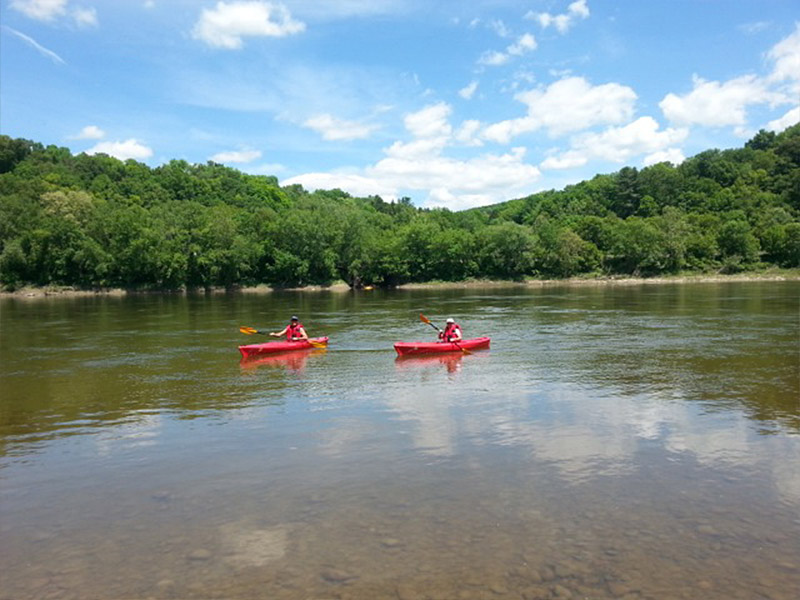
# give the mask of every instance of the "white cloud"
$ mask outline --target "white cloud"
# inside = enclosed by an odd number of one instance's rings
[[[412,160],[418,157],[438,156],[447,145],[449,140],[449,136],[442,136],[440,137],[418,139],[407,142],[396,141],[389,147],[384,149],[385,154],[394,158],[406,160]]]
[[[499,143],[508,143],[512,137],[545,128],[552,137],[598,125],[615,124],[624,122],[633,116],[636,94],[631,88],[614,83],[593,86],[581,77],[570,77],[558,81],[545,88],[540,88],[518,93],[515,98],[528,106],[526,117],[498,122],[487,127],[482,134],[485,139]]]
[[[599,124],[614,124],[622,122],[632,117],[637,96],[632,88],[615,83],[610,83],[593,86],[581,77],[571,77],[555,82],[544,90],[532,90],[518,94],[517,99],[526,104],[530,116],[537,116],[552,136],[587,128]]]
[[[541,176],[538,168],[525,162],[525,148],[514,148],[508,153],[499,155],[485,154],[466,160],[456,159],[439,154],[411,156],[388,156],[367,169],[367,174],[378,180],[389,183],[395,188],[429,191],[428,203],[443,204],[442,199],[447,198],[446,206],[455,209],[497,202],[532,191],[533,183]],[[438,190],[436,198],[431,190]]]
[[[67,11],[67,0],[11,0],[10,5],[11,8],[20,12],[33,19],[44,21],[52,21],[59,17],[66,15]]]
[[[219,1],[214,9],[204,9],[192,32],[194,38],[202,41],[215,48],[238,49],[243,46],[243,37],[281,37],[302,32],[305,28],[305,24],[292,18],[290,12],[284,5],[254,0],[227,3]]]
[[[781,117],[768,123],[766,127],[769,130],[777,132],[781,132],[787,128],[800,122],[800,105],[790,110]]]
[[[285,186],[299,184],[309,190],[323,189],[328,190],[337,188],[346,191],[352,195],[360,197],[376,195],[388,200],[392,200],[399,197],[397,189],[377,179],[356,174],[331,172],[325,173],[309,173],[297,176],[281,181],[280,185]]]
[[[503,37],[507,37],[510,35],[510,31],[506,25],[504,24],[502,20],[491,20],[488,25],[498,36]]]
[[[471,99],[477,89],[478,85],[477,81],[473,80],[472,82],[463,88],[458,92],[459,96],[467,100]]]
[[[404,124],[407,130],[413,135],[418,138],[427,138],[447,136],[453,131],[448,119],[453,109],[445,102],[440,102],[426,107],[419,111],[406,115],[404,119]]]
[[[249,163],[261,157],[262,154],[259,150],[250,150],[228,151],[215,154],[209,160],[214,162],[223,164],[234,163]]]
[[[768,58],[774,61],[774,65],[773,70],[769,78],[773,82],[781,82],[787,80],[795,82],[800,81],[800,23],[797,23],[794,32],[774,46],[767,54]]]
[[[419,191],[428,193],[425,203],[459,209],[502,201],[514,196],[533,192],[533,183],[541,176],[538,168],[525,162],[525,148],[514,148],[503,154],[484,154],[468,159],[453,158],[445,155],[445,150],[452,145],[480,145],[475,135],[480,129],[480,122],[472,120],[464,122],[456,129],[448,122],[453,108],[441,101],[405,116],[404,124],[412,139],[396,141],[384,150],[384,157],[374,164],[363,169],[337,173],[307,173],[287,179],[282,185],[298,183],[312,189],[337,187],[356,195],[376,194],[389,198],[395,198],[402,192]]]
[[[70,10],[68,4],[68,0],[11,0],[9,5],[12,9],[16,10],[33,19],[41,21],[50,22],[63,17],[70,16],[79,27],[96,26],[98,22],[95,8],[75,8]]]
[[[800,95],[800,23],[796,23],[794,32],[773,46],[766,54],[767,59],[772,62],[772,70],[767,76],[745,75],[726,81],[707,81],[694,75],[692,92],[682,95],[668,93],[659,104],[664,114],[671,122],[681,125],[698,125],[712,127],[732,127],[734,135],[741,137],[750,137],[755,129],[748,121],[748,108],[755,105],[768,105],[772,107],[795,102]],[[792,110],[784,116],[769,123],[769,127],[784,127],[790,125]],[[750,32],[763,28],[765,23],[754,23],[745,28]]]
[[[16,30],[6,26],[1,26],[5,29],[21,39],[26,43],[38,51],[38,52],[57,63],[62,64],[66,64],[66,62],[57,54],[41,45],[32,38]]]
[[[533,35],[529,33],[526,33],[521,36],[515,44],[510,45],[507,49],[508,53],[515,56],[519,56],[529,51],[535,50],[537,47],[537,43]]]
[[[338,140],[344,140],[367,139],[376,128],[374,125],[368,125],[354,121],[348,121],[336,118],[328,114],[323,114],[307,119],[302,125],[313,130],[321,134],[323,139],[331,141]]]
[[[769,21],[758,21],[756,22],[744,23],[738,27],[738,29],[748,35],[753,35],[769,28],[771,24]]]
[[[481,127],[480,121],[471,119],[463,122],[461,126],[454,132],[453,139],[460,144],[468,146],[480,146],[484,143],[477,137]]]
[[[668,149],[658,151],[648,155],[643,159],[642,163],[645,167],[663,162],[668,162],[677,165],[681,164],[685,159],[685,157],[680,149],[676,148],[666,148]]]
[[[540,165],[544,169],[563,169],[585,165],[589,160],[598,159],[622,164],[635,156],[646,154],[646,160],[656,160],[660,155],[655,154],[669,149],[669,156],[677,159],[679,151],[673,146],[684,141],[688,135],[688,130],[669,128],[659,132],[659,124],[651,117],[642,117],[623,127],[611,127],[600,133],[586,133],[575,136],[571,141],[571,148],[560,155],[548,158]]]
[[[525,162],[525,148],[515,148],[505,154],[486,154],[467,160],[462,160],[444,156],[435,152],[427,155],[388,156],[359,173],[306,173],[282,181],[281,185],[299,184],[308,189],[324,189],[339,188],[357,196],[376,194],[386,199],[395,199],[403,193],[422,192],[427,194],[423,204],[441,206],[456,210],[500,202],[514,196],[522,196],[533,192],[535,183],[541,174],[538,168]]]
[[[83,139],[101,139],[105,136],[105,132],[97,126],[93,125],[88,125],[83,128],[79,133],[71,138],[72,139],[80,140]]]
[[[90,155],[102,153],[115,157],[121,160],[133,159],[138,160],[143,160],[153,155],[153,150],[132,138],[121,142],[100,142],[85,152]]]
[[[624,162],[633,156],[645,153],[651,153],[684,141],[688,135],[688,129],[677,129],[669,128],[659,132],[659,124],[651,117],[645,116],[623,127],[612,127],[600,133],[588,133],[577,136],[573,144],[575,148],[582,151],[589,156],[620,163]]]
[[[528,117],[524,117],[514,119],[506,120],[487,126],[482,133],[482,137],[486,140],[502,144],[506,144],[510,142],[513,137],[539,129],[541,125],[537,119]]]
[[[533,35],[529,33],[525,33],[514,43],[508,46],[504,52],[494,51],[487,51],[482,54],[478,61],[479,64],[486,66],[499,66],[505,64],[514,56],[520,56],[537,48],[537,43]]]
[[[510,55],[497,51],[485,51],[478,60],[479,64],[487,66],[499,66],[507,63],[510,59]]]
[[[733,129],[733,135],[743,140],[747,140],[753,137],[757,132],[757,131],[749,127],[741,126],[735,126]]]
[[[670,93],[658,104],[663,113],[671,122],[681,125],[695,124],[712,127],[735,126],[742,126],[746,124],[746,113],[748,105],[763,104],[777,105],[786,101],[786,96],[769,90],[765,80],[752,75],[746,75],[722,83],[717,81],[707,81],[695,76],[693,80],[695,86],[691,92],[683,96]]]
[[[584,19],[590,17],[590,12],[587,4],[587,0],[577,0],[568,6],[568,13],[576,18],[582,18]]]
[[[98,22],[96,10],[93,8],[75,8],[71,14],[77,25],[84,27],[97,26]]]
[[[588,162],[588,158],[576,151],[568,151],[556,156],[551,156],[544,160],[540,165],[541,168],[545,170],[559,170],[573,168],[583,166]]]
[[[563,14],[539,13],[530,10],[525,16],[526,19],[537,21],[543,29],[552,26],[559,32],[563,34],[567,32],[578,19],[586,19],[591,15],[587,4],[587,0],[577,0],[568,6],[567,12]]]

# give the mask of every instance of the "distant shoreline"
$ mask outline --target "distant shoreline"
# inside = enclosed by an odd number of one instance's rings
[[[457,282],[436,281],[432,282],[404,284],[390,289],[401,290],[444,289],[472,289],[509,287],[610,286],[673,284],[780,281],[800,281],[800,269],[767,270],[761,273],[742,273],[725,275],[715,274],[687,274],[646,278],[624,277],[604,277],[557,279],[527,279],[523,281],[499,280],[469,280]],[[147,295],[226,294],[264,294],[282,291],[301,292],[348,292],[352,289],[342,281],[328,286],[307,286],[299,288],[275,288],[265,285],[243,287],[230,289],[224,288],[202,288],[195,290],[129,290],[118,288],[80,289],[67,286],[26,286],[14,291],[0,291],[0,298],[36,298]],[[354,291],[367,292],[374,288],[365,288]]]
[[[563,279],[530,279],[522,281],[507,281],[479,280],[460,282],[433,282],[404,284],[397,289],[463,289],[501,287],[587,287],[674,284],[744,282],[777,281],[800,281],[800,269],[791,272],[780,273],[743,273],[727,275],[709,274],[665,276],[648,278],[622,277],[573,278]]]

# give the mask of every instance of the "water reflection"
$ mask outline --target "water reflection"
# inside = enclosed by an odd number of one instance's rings
[[[258,355],[242,358],[240,361],[240,365],[243,370],[250,370],[262,367],[283,368],[298,373],[304,370],[309,359],[314,356],[318,356],[326,353],[327,349],[311,349],[307,350],[298,350],[262,355]]]
[[[800,585],[800,409],[798,300],[800,284],[784,285],[563,289],[376,291],[369,294],[276,294],[268,297],[154,298],[112,299],[22,306],[0,302],[0,448],[0,566],[3,600],[102,598],[440,598],[762,598],[793,600]],[[256,322],[267,306],[274,314],[307,313],[336,343],[335,348],[257,358],[237,365],[238,323]],[[391,342],[417,334],[416,315],[432,306],[493,337],[493,351],[395,359]]]
[[[399,370],[407,369],[443,366],[447,372],[453,374],[460,371],[464,357],[464,353],[454,353],[434,355],[402,356],[396,357],[395,364]]]

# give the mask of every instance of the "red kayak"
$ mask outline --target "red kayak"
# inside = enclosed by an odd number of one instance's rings
[[[399,342],[394,345],[396,352],[401,356],[424,354],[459,352],[466,350],[473,350],[489,348],[490,342],[490,337],[482,337],[459,341],[458,343],[450,342]]]
[[[310,341],[303,340],[297,341],[280,341],[238,346],[243,358],[245,358],[256,355],[290,351],[297,350],[304,350],[316,348],[321,344],[326,346],[329,338],[327,337],[320,337],[316,338],[310,338]],[[314,342],[315,346],[310,342]]]

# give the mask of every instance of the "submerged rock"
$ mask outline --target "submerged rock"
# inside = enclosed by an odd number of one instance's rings
[[[358,576],[339,569],[329,568],[322,571],[320,575],[322,579],[330,583],[334,583],[341,584],[358,578]]]
[[[201,549],[193,550],[187,557],[188,559],[194,561],[204,561],[210,559],[212,556],[212,552],[206,549]]]

